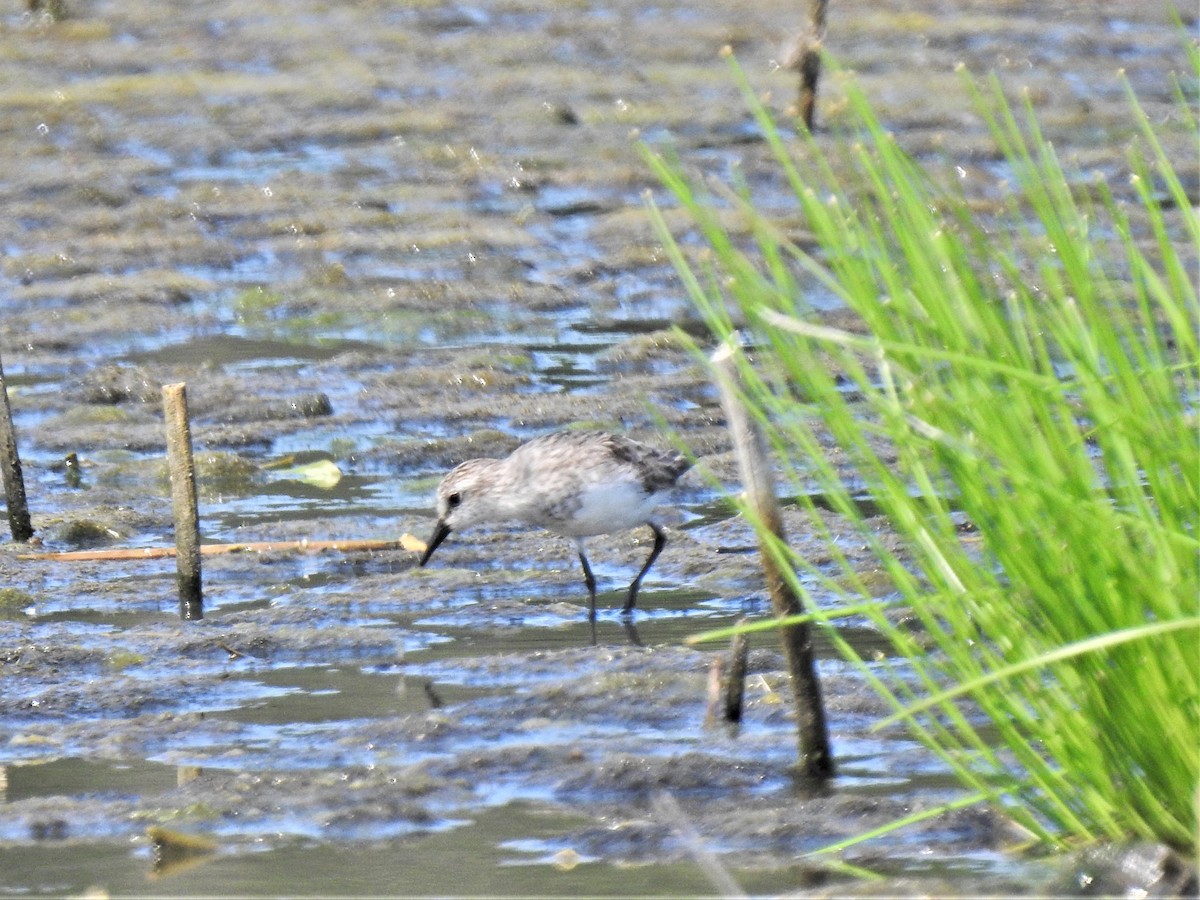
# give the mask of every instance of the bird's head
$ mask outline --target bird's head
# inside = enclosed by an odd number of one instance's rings
[[[437,520],[434,531],[419,562],[423,567],[435,550],[452,531],[459,531],[479,522],[497,518],[496,504],[493,500],[496,486],[496,471],[497,461],[492,459],[473,459],[460,464],[449,472],[438,486],[436,498]]]

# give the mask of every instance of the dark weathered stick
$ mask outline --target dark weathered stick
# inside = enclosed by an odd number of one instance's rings
[[[732,723],[739,723],[742,717],[749,642],[747,633],[738,633],[732,637],[730,653],[730,664],[724,686],[724,719]],[[738,625],[744,624],[746,620],[740,619]]]
[[[826,26],[826,11],[829,0],[810,0],[810,21],[807,30],[799,35],[786,52],[783,62],[784,67],[796,70],[800,73],[798,112],[806,128],[811,132],[814,125],[817,90],[821,66],[821,52]]]
[[[774,481],[762,433],[742,403],[734,347],[726,341],[711,357],[717,384],[731,434],[748,502],[759,522],[781,542],[786,540],[775,492]],[[811,634],[807,624],[781,627],[781,636],[797,711],[799,751],[799,768],[806,776],[822,778],[832,776],[834,769],[820,687],[815,665]],[[765,536],[760,536],[760,555],[773,608],[777,617],[800,615],[804,611],[800,598],[794,593]]]
[[[185,620],[197,620],[203,618],[199,524],[194,465],[186,396],[186,384],[179,383],[162,386],[165,419],[168,465],[170,475],[176,548],[177,575],[180,603],[180,617]]]
[[[12,536],[15,541],[26,542],[34,535],[28,510],[21,466],[3,372],[2,363],[0,363],[0,473],[5,487],[7,511]]]

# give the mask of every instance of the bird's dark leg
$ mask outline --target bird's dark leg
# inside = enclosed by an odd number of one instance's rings
[[[641,581],[661,552],[666,543],[666,537],[662,530],[654,523],[647,522],[655,535],[653,548],[647,560],[631,584],[626,602],[622,610],[622,616],[630,616],[635,605]]]
[[[583,570],[585,583],[589,593],[589,620],[594,621],[596,617],[596,584],[594,576],[587,558],[585,554],[582,541],[577,541],[578,554]]]
[[[631,617],[622,616],[622,622],[625,635],[630,645],[640,647],[645,646],[641,640],[639,632]]]

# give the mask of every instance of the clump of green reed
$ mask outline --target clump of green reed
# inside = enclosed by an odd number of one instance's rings
[[[678,163],[646,150],[646,157],[707,247],[702,264],[689,262],[656,206],[650,210],[682,279],[717,341],[731,338],[738,320],[751,349],[740,360],[747,396],[803,506],[810,495],[831,501],[852,535],[828,533],[828,520],[812,514],[812,527],[828,534],[836,566],[816,568],[784,546],[774,547],[815,619],[830,623],[848,611],[869,617],[893,642],[898,660],[861,667],[910,730],[951,765],[964,783],[1048,844],[1140,835],[1194,851],[1200,767],[1200,529],[1200,456],[1197,438],[1197,296],[1190,272],[1200,232],[1195,211],[1146,117],[1130,91],[1132,191],[1119,201],[1104,183],[1070,178],[1028,109],[1018,122],[996,85],[970,89],[1013,176],[1011,199],[983,222],[963,197],[943,189],[885,131],[860,92],[851,87],[846,137],[787,145],[734,62],[733,71],[791,188],[810,243],[802,248],[755,208],[749,191],[736,185],[715,196],[700,191]],[[895,591],[882,600],[839,549],[850,541],[870,546]],[[862,322],[849,330],[820,324],[804,297],[814,288],[834,293]],[[868,493],[902,541],[886,540],[856,498]],[[898,627],[889,615],[898,605],[912,611],[922,628]],[[1191,106],[1179,92],[1179,108],[1194,131]],[[731,206],[742,213],[736,233],[729,228]],[[838,172],[825,154],[842,154]]]

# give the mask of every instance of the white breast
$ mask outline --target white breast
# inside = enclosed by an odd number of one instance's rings
[[[582,486],[578,506],[569,517],[537,522],[544,527],[565,535],[581,537],[609,533],[634,527],[645,523],[659,503],[662,495],[648,495],[635,481],[624,481],[610,484],[590,484]]]

